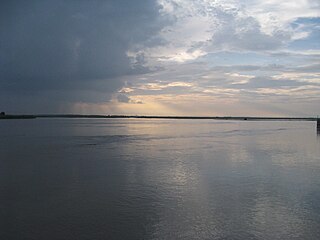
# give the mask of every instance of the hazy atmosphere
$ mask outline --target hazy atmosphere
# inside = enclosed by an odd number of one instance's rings
[[[281,1],[269,0],[264,1],[154,0],[62,1],[38,0],[40,1],[0,1],[0,110],[14,114],[29,113],[134,114],[163,115],[276,116],[314,116],[319,114],[320,95],[320,4],[318,0]]]

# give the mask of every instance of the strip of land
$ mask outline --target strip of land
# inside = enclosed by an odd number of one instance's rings
[[[124,118],[143,119],[201,119],[224,120],[237,120],[258,121],[268,121],[266,120],[273,121],[315,121],[318,119],[314,117],[249,117],[251,116],[246,117],[218,116],[161,116],[156,116],[134,115],[89,115],[67,114],[44,114],[40,115],[4,115],[0,116],[0,119],[25,119],[48,118],[84,118],[107,119],[111,119],[109,118],[118,119]]]

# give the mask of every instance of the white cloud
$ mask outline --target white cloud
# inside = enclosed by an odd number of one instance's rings
[[[259,22],[262,28],[262,31],[271,34],[279,29],[284,29],[288,28],[290,24],[294,21],[299,18],[303,18],[320,17],[320,6],[318,1],[298,0],[286,0],[282,1],[274,0],[265,0],[263,1],[249,1],[245,6],[246,10],[248,14],[256,18]]]
[[[288,49],[288,45],[292,42],[310,37],[317,26],[300,20],[304,18],[319,17],[319,3],[315,1],[282,1],[268,0],[264,1],[252,0],[243,1],[209,0],[158,0],[163,5],[162,14],[167,15],[173,20],[173,24],[164,28],[159,34],[164,43],[160,46],[143,48],[142,51],[149,66],[158,66],[158,70],[143,75],[143,79],[134,78],[131,95],[139,97],[145,102],[155,102],[166,105],[180,113],[191,111],[201,114],[218,110],[223,113],[228,111],[232,114],[265,111],[269,114],[308,114],[307,108],[303,108],[303,102],[309,109],[316,109],[320,101],[319,74],[317,63],[320,55],[319,50],[310,48],[303,51],[292,48]],[[288,101],[292,102],[292,106],[285,106]],[[193,111],[201,108],[201,112]]]
[[[145,49],[149,57],[153,59],[156,63],[170,61],[183,62],[197,59],[209,52],[226,51],[269,51],[281,49],[284,50],[287,43],[295,40],[307,38],[311,32],[305,28],[304,24],[299,24],[293,27],[291,24],[300,18],[320,17],[319,3],[316,1],[296,0],[284,1],[266,0],[262,1],[254,0],[245,1],[221,0],[214,1],[208,0],[157,0],[163,7],[162,12],[175,20],[173,25],[164,28],[160,35],[167,43],[160,47]]]

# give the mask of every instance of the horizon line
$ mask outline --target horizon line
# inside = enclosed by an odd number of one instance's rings
[[[310,121],[319,119],[319,117],[289,117],[281,116],[277,117],[265,116],[208,116],[173,115],[142,115],[110,114],[80,114],[64,113],[62,114],[9,114],[1,115],[0,118],[4,119],[17,118],[149,118],[158,119],[156,118],[163,119],[205,119],[238,120],[306,120]]]

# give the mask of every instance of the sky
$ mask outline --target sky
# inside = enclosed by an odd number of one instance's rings
[[[153,115],[224,116],[312,116],[320,115],[320,2],[316,0],[240,0],[236,1],[204,0],[83,0],[71,1],[32,0],[28,1],[2,0],[0,4],[0,111],[17,114],[52,113]]]

